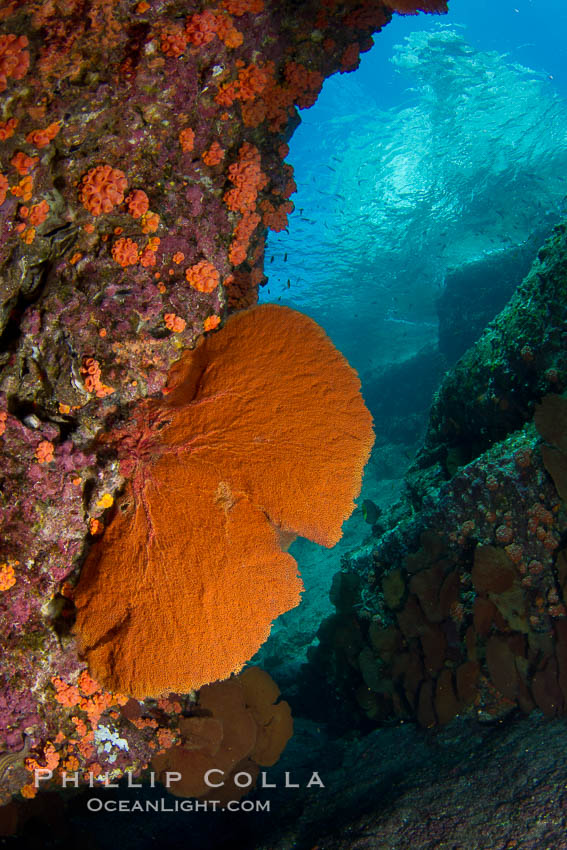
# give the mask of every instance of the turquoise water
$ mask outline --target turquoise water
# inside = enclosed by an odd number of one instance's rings
[[[302,123],[291,139],[288,161],[294,165],[298,188],[288,232],[269,235],[265,269],[270,282],[261,292],[260,301],[279,301],[305,311],[321,323],[361,375],[382,364],[403,360],[437,338],[436,299],[442,291],[447,270],[526,242],[534,232],[546,233],[561,215],[567,190],[567,48],[559,33],[567,31],[567,10],[559,2],[480,4],[456,0],[448,17],[397,18],[375,38],[375,48],[363,57],[360,70],[328,79],[316,107],[302,112]],[[492,14],[489,28],[475,12],[484,5],[485,11],[501,5],[500,18]],[[550,9],[562,10],[552,29],[546,23]]]
[[[302,310],[318,321],[360,374],[367,403],[377,420],[377,440],[359,499],[369,498],[385,509],[395,502],[426,419],[429,400],[439,374],[426,375],[429,361],[444,369],[459,355],[459,328],[440,320],[445,289],[466,286],[471,297],[482,290],[486,306],[480,325],[503,306],[511,292],[505,288],[490,300],[491,275],[517,283],[525,273],[540,244],[567,208],[567,7],[559,0],[504,2],[452,0],[449,16],[396,17],[375,39],[374,49],[363,55],[360,70],[328,79],[314,108],[302,111],[302,122],[291,139],[288,160],[293,164],[298,188],[288,230],[268,237],[265,269],[269,282],[260,292],[260,301],[275,301]],[[303,660],[323,615],[330,614],[329,587],[344,552],[365,544],[370,531],[359,508],[344,526],[344,540],[331,552],[301,540],[292,547],[307,588],[302,605],[279,619],[260,658],[281,676],[278,667]],[[384,382],[393,363],[402,369],[413,357],[424,359],[423,387],[407,392],[407,415],[412,427],[397,436],[382,433]]]

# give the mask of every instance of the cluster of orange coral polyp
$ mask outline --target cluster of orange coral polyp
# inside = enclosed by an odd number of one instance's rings
[[[223,284],[230,312],[250,308],[256,304],[258,295],[256,285],[252,273],[241,269],[236,271],[224,280]]]
[[[95,167],[87,172],[82,179],[79,191],[79,200],[87,210],[96,216],[102,213],[108,213],[117,205],[122,203],[127,185],[125,174],[120,169],[114,169],[108,164]]]
[[[32,206],[29,212],[29,219],[30,224],[36,227],[43,223],[47,217],[50,208],[48,203],[44,199],[42,201]]]
[[[194,141],[195,135],[193,129],[189,127],[182,129],[179,135],[179,141],[183,152],[192,152],[194,145]]]
[[[187,41],[183,30],[180,25],[175,25],[163,30],[161,34],[161,48],[163,53],[167,56],[174,58],[180,57],[185,52]]]
[[[31,157],[20,151],[14,155],[10,161],[11,164],[21,176],[28,174],[35,166],[38,160],[38,157]]]
[[[216,140],[211,145],[209,149],[203,153],[202,158],[204,163],[209,166],[217,165],[223,160],[225,152]]]
[[[260,215],[254,212],[247,212],[243,214],[234,231],[232,244],[229,253],[229,259],[235,266],[243,263],[246,258],[250,239],[253,233],[261,221]]]
[[[265,641],[276,617],[299,603],[302,586],[294,559],[279,548],[280,532],[298,534],[329,547],[339,541],[343,520],[351,514],[374,438],[371,417],[361,397],[359,378],[318,325],[308,317],[284,307],[265,305],[232,316],[218,333],[205,336],[195,350],[187,351],[172,369],[165,400],[144,402],[138,411],[146,424],[130,438],[127,459],[133,472],[122,503],[99,542],[93,545],[82,571],[75,598],[79,641],[92,675],[106,687],[141,698],[172,691],[185,692],[237,672]],[[118,449],[125,445],[123,432],[115,437]]]
[[[0,141],[5,141],[13,136],[18,125],[18,119],[14,118],[10,118],[5,121],[0,121]]]
[[[216,37],[216,15],[210,10],[205,10],[201,13],[195,13],[188,18],[185,24],[185,34],[189,42],[198,47],[206,45]]]
[[[243,35],[233,25],[231,16],[222,11],[205,10],[200,13],[196,13],[188,17],[185,24],[184,36],[194,47],[201,47],[212,41],[217,35],[229,49],[239,47],[244,41]]]
[[[17,79],[22,79],[25,75],[29,67],[30,61],[29,51],[25,49],[28,45],[28,38],[24,35],[7,34],[5,35],[0,35],[0,93],[6,89],[8,78]]]
[[[244,213],[254,211],[258,192],[267,185],[268,179],[261,169],[261,158],[258,149],[254,146],[246,142],[240,147],[238,161],[229,167],[229,178],[235,187],[224,194],[224,201],[231,211]]]
[[[129,194],[126,200],[129,212],[134,218],[140,218],[148,212],[149,206],[149,200],[147,194],[142,190],[135,190]]]
[[[9,187],[9,183],[7,179],[4,175],[0,173],[0,207],[4,203]]]
[[[216,32],[221,41],[229,48],[236,48],[242,45],[244,38],[243,34],[233,26],[232,19],[229,15],[221,13],[216,13]]]
[[[81,369],[81,373],[84,377],[85,388],[88,392],[92,392],[96,393],[97,397],[102,398],[114,392],[113,388],[102,383],[101,378],[101,370],[98,361],[90,357],[85,359],[84,364]]]
[[[54,122],[44,129],[36,129],[27,134],[26,141],[30,144],[39,149],[47,146],[58,135],[61,126],[59,122]]]
[[[138,262],[138,245],[130,238],[120,237],[114,244],[111,251],[113,259],[120,265],[123,267],[134,265]]]
[[[275,65],[269,61],[262,67],[255,65],[241,67],[238,78],[222,85],[215,97],[217,103],[228,106],[236,100],[240,100],[243,123],[247,126],[254,127],[267,118],[272,131],[278,132],[285,126],[294,103],[302,109],[313,105],[322,86],[323,77],[318,71],[310,70],[304,65],[293,61],[287,63],[284,70],[285,84],[279,84],[274,77]]]
[[[186,278],[190,285],[199,292],[210,293],[216,289],[220,281],[219,273],[215,266],[207,261],[203,260],[187,269],[186,270]]]
[[[240,16],[248,12],[255,14],[260,13],[264,8],[264,0],[222,0],[221,4],[225,10],[237,16]]]
[[[265,199],[260,205],[263,215],[263,223],[272,230],[276,232],[280,232],[288,227],[287,214],[293,211],[293,204],[287,201],[276,208],[269,200]]]

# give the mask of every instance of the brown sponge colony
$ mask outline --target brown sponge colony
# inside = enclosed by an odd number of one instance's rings
[[[240,799],[252,786],[239,787],[232,782],[235,774],[241,771],[256,779],[259,766],[269,766],[275,764],[293,733],[293,722],[289,705],[285,700],[274,704],[280,694],[279,688],[266,672],[257,667],[249,667],[237,677],[203,687],[200,692],[195,715],[181,719],[178,726],[182,737],[180,745],[172,747],[153,759],[152,768],[164,782],[167,771],[181,774],[181,779],[171,783],[170,791],[178,797],[201,797],[212,792],[206,780],[207,772],[211,770],[210,781],[223,788],[216,788],[213,795],[217,799]]]
[[[537,430],[540,434],[551,446],[542,445],[541,450],[545,467],[553,479],[557,490],[563,500],[567,502],[567,398],[554,394],[549,394],[543,398],[541,404],[537,405],[534,419]]]

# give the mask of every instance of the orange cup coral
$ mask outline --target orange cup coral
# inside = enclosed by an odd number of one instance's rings
[[[9,185],[7,178],[2,174],[0,172],[0,206],[4,203],[8,191]]]
[[[24,35],[7,34],[5,35],[0,35],[0,93],[6,89],[8,78],[19,80],[23,78],[29,69],[30,59],[29,51],[25,49],[28,45],[28,38]]]
[[[109,165],[101,165],[91,169],[83,176],[79,191],[79,199],[85,208],[95,216],[109,212],[117,205],[122,203],[124,199],[124,193],[127,187],[127,181],[124,173],[118,169],[114,169]]]
[[[129,238],[121,237],[113,244],[111,252],[114,260],[123,267],[134,265],[138,262],[138,244]]]
[[[135,190],[130,193],[126,199],[126,202],[128,206],[129,213],[135,218],[140,218],[148,212],[149,208],[149,200],[147,194],[142,190]]]
[[[219,164],[223,159],[225,151],[221,147],[217,141],[214,141],[208,150],[203,153],[202,158],[204,163],[209,166],[214,166]]]
[[[186,352],[170,372],[166,400],[150,400],[139,405],[134,427],[104,437],[118,451],[122,473],[131,478],[102,539],[91,547],[76,590],[76,631],[91,674],[107,688],[141,698],[172,691],[185,692],[239,671],[265,641],[276,617],[299,603],[302,586],[294,559],[280,548],[281,538],[298,534],[331,548],[340,538],[343,520],[351,514],[374,438],[371,417],[364,404],[357,375],[317,324],[301,313],[274,305],[264,305],[232,316],[218,333],[205,335],[195,349]]]
[[[186,270],[186,278],[192,287],[198,291],[205,293],[210,293],[214,291],[218,285],[220,280],[219,273],[215,266],[208,262],[203,260],[196,264]]]
[[[195,134],[192,128],[188,127],[179,132],[179,141],[183,152],[188,152],[193,151]]]

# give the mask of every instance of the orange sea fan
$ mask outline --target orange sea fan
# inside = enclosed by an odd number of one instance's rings
[[[76,590],[76,631],[91,674],[105,687],[142,698],[172,691],[185,692],[238,671],[267,638],[274,618],[299,603],[302,586],[294,559],[280,548],[281,537],[298,534],[330,547],[340,539],[342,522],[351,514],[373,441],[372,419],[361,398],[359,378],[316,323],[296,311],[274,305],[264,305],[232,316],[218,333],[206,335],[195,349],[186,352],[170,372],[166,399],[141,402],[132,427],[103,438],[116,448],[128,484],[102,539],[91,547]]]

